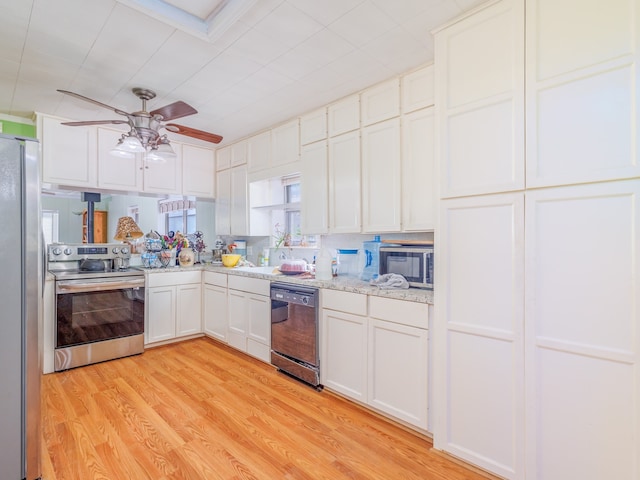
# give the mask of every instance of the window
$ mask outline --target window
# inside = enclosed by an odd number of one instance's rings
[[[282,182],[284,193],[284,217],[285,231],[289,233],[291,237],[291,245],[300,245],[302,239],[301,230],[301,216],[299,204],[301,200],[300,187],[300,176],[297,175],[289,177],[283,177]]]
[[[176,199],[159,200],[159,209],[161,217],[160,224],[164,226],[166,232],[172,231],[175,232],[180,232],[185,235],[196,233],[196,204],[195,200]]]
[[[44,241],[46,245],[59,242],[59,215],[58,211],[50,210],[42,210],[42,226]]]

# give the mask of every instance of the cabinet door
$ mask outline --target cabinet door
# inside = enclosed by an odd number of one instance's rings
[[[329,207],[330,229],[331,233],[359,233],[361,229],[361,193],[360,138],[359,131],[337,136],[329,139]]]
[[[435,141],[434,109],[432,107],[417,111],[402,117],[402,140],[403,144],[402,155],[402,230],[407,231],[419,231],[434,230],[436,218],[436,188],[437,182],[435,172]]]
[[[367,127],[362,130],[362,231],[374,233],[389,232],[399,232],[401,228],[401,176],[400,119],[396,118]]]
[[[527,123],[527,187],[559,185],[636,177],[640,176],[640,151],[636,141],[640,136],[640,105],[638,67],[640,56],[638,2],[634,0],[612,0],[605,2],[581,2],[577,4],[572,0],[526,0],[527,62]]]
[[[188,284],[184,285],[177,285],[176,289],[177,299],[176,332],[176,336],[192,335],[202,333],[202,289],[200,284]]]
[[[299,120],[297,119],[272,129],[272,166],[276,166],[294,163],[300,160],[300,153]]]
[[[302,146],[301,159],[301,226],[302,234],[326,234],[328,230],[328,157],[327,141]]]
[[[225,147],[219,148],[216,152],[216,171],[226,170],[231,167],[231,149],[230,145]]]
[[[269,168],[271,163],[271,131],[267,131],[251,137],[247,141],[247,165],[249,173]]]
[[[323,352],[321,373],[322,377],[322,383],[329,388],[361,402],[367,402],[367,317],[354,315],[332,310],[323,309],[322,326],[323,335],[321,339]]]
[[[640,311],[637,306],[640,295],[640,180],[542,189],[526,192],[526,320],[527,478],[556,479],[569,477],[590,480],[605,478],[628,479],[640,478],[640,397],[638,393],[640,386]]]
[[[271,328],[271,305],[269,297],[260,295],[247,295],[248,320],[247,325],[248,347],[247,352],[257,357],[266,362],[270,362]]]
[[[227,288],[206,284],[205,283],[203,295],[203,310],[204,332],[209,335],[223,342],[227,341],[228,314],[227,295]]]
[[[98,154],[97,158],[98,172],[98,187],[108,189],[121,190],[131,192],[142,191],[142,157],[136,154],[134,158],[123,158],[115,156],[110,153],[120,138],[123,132],[118,130],[109,129],[101,127],[97,129],[97,136]]]
[[[146,302],[147,318],[147,324],[145,329],[146,343],[152,343],[171,339],[175,337],[176,333],[176,290],[175,286],[168,286],[164,287],[155,287],[147,288],[148,294],[148,301]]]
[[[326,139],[328,134],[327,125],[327,108],[324,107],[320,109],[300,117],[300,144],[305,145],[322,140]]]
[[[401,81],[402,93],[402,112],[406,114],[413,111],[434,105],[434,98],[435,94],[434,87],[434,65],[432,64],[421,69],[403,76]]]
[[[182,194],[194,196],[201,198],[215,198],[215,154],[214,150],[198,146],[182,144]]]
[[[228,289],[228,343],[233,347],[246,353],[247,347],[246,339],[247,335],[247,322],[248,312],[247,307],[246,294],[240,291]]]
[[[247,164],[247,144],[246,140],[244,140],[239,142],[235,143],[230,146],[230,166],[233,167]]]
[[[436,240],[437,254],[435,302],[436,318],[433,327],[434,347],[437,351],[434,361],[439,367],[435,377],[439,382],[434,387],[435,414],[434,446],[506,478],[522,478],[524,453],[524,346],[523,334],[524,312],[524,193],[442,200],[440,210],[440,221]]]
[[[230,235],[231,233],[230,227],[231,219],[231,169],[220,171],[218,171],[216,175],[216,190],[217,194],[215,204],[215,231],[217,235]]]
[[[182,195],[182,160],[181,155],[182,149],[182,145],[176,142],[172,143],[172,147],[176,154],[175,158],[168,158],[163,161],[156,161],[144,160],[144,191],[150,193],[174,194],[178,195]]]
[[[511,0],[492,3],[483,9],[435,33],[435,76],[438,111],[441,194],[443,198],[459,196],[520,190],[524,185],[524,2]]]
[[[42,182],[65,186],[96,187],[97,180],[96,128],[87,126],[67,126],[60,124],[64,120],[53,117],[42,116],[38,118],[39,136],[42,146]]]
[[[387,413],[425,430],[427,429],[428,383],[428,330],[421,329],[370,318],[368,346],[369,355],[368,368],[368,404]]]
[[[400,113],[400,85],[398,77],[372,87],[362,92],[360,100],[361,108],[361,124],[363,127],[398,116]]]
[[[330,137],[340,135],[360,128],[360,102],[359,95],[355,94],[348,97],[328,106],[328,132]]]
[[[230,216],[230,235],[249,235],[248,214],[247,210],[248,206],[247,166],[243,165],[244,166],[234,167],[230,170],[230,187],[231,193]]]

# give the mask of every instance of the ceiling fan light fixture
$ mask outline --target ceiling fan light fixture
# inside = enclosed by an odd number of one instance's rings
[[[118,140],[118,142],[114,148],[110,150],[110,154],[117,157],[131,159],[135,158],[135,153],[131,151],[124,146],[124,134],[123,137]]]
[[[129,134],[123,137],[116,147],[116,149],[134,153],[141,153],[146,151],[146,150],[142,143],[133,133],[129,133]]]

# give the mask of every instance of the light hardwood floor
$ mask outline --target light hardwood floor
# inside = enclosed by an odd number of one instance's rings
[[[277,372],[274,368],[212,340],[201,338],[147,350],[141,355],[43,376],[43,480],[243,479],[295,479],[474,480],[487,478],[432,451],[428,440],[328,392],[319,392]]]

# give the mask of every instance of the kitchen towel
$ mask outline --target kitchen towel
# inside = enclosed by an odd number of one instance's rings
[[[388,274],[381,275],[375,279],[370,280],[371,285],[377,286],[381,289],[392,289],[396,288],[403,289],[408,289],[409,285],[408,281],[401,275],[392,273]]]

